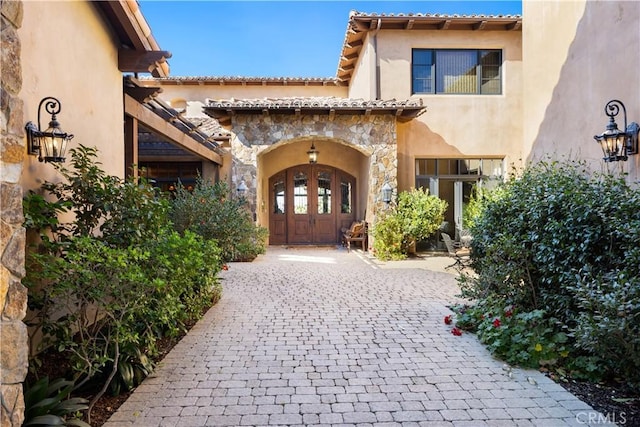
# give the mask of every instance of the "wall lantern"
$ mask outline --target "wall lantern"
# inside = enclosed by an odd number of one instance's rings
[[[38,108],[38,126],[36,127],[34,123],[30,121],[25,125],[28,143],[28,154],[38,156],[39,161],[50,162],[64,162],[67,142],[75,136],[68,134],[61,129],[60,124],[57,120],[57,115],[61,110],[61,104],[55,97],[45,97],[40,102]],[[40,115],[43,104],[45,104],[45,109],[51,116],[51,120],[48,128],[44,131],[41,130],[41,126]]]
[[[389,183],[385,182],[381,189],[382,197],[382,201],[388,206],[390,203],[392,199],[393,189]]]
[[[314,164],[317,163],[317,159],[318,157],[319,151],[317,151],[313,142],[310,149],[307,153],[309,157],[309,162],[310,164]]]
[[[605,162],[626,161],[629,155],[638,153],[638,134],[640,130],[640,126],[634,122],[627,126],[627,118],[626,109],[623,103],[618,100],[611,100],[605,106],[604,112],[610,118],[605,131],[599,135],[595,135],[594,139],[601,145],[604,155]],[[620,108],[622,108],[624,120],[624,131],[619,130],[615,121],[614,117],[619,114]]]
[[[241,180],[241,181],[236,190],[239,197],[244,197],[245,194],[248,188],[244,180]]]

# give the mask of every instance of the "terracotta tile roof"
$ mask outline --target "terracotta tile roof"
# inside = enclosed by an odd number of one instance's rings
[[[175,76],[162,78],[140,77],[141,81],[148,80],[168,85],[218,85],[222,86],[227,85],[250,86],[346,86],[346,84],[334,77],[256,77],[234,76]]]
[[[229,138],[231,134],[230,132],[221,126],[219,122],[215,119],[210,117],[194,117],[184,116],[184,118],[194,124],[198,130],[207,135],[216,139],[222,139]]]
[[[422,114],[425,110],[422,99],[396,100],[369,100],[331,97],[290,97],[286,98],[237,99],[221,100],[207,100],[203,108],[206,114],[218,119],[223,123],[228,121],[231,114],[266,114],[270,113],[289,114],[349,114],[353,115],[362,114],[366,115],[373,114],[393,114],[402,120],[407,120]]]
[[[391,14],[380,14],[351,11],[348,22],[341,55],[336,75],[339,80],[349,83],[367,33],[382,30],[456,30],[479,31],[520,31],[522,26],[522,15],[452,15],[423,13]]]

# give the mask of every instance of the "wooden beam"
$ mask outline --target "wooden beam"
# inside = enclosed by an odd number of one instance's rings
[[[412,29],[415,22],[415,20],[413,19],[409,19],[411,20],[408,20],[405,26],[406,31],[407,30],[411,30]]]
[[[521,21],[517,21],[513,23],[507,25],[507,30],[519,30],[521,27],[522,22]]]
[[[449,27],[452,21],[451,19],[448,19],[439,24],[438,28],[441,30],[447,30]]]
[[[200,157],[218,164],[222,165],[222,157],[208,148],[198,142],[187,134],[179,130],[168,122],[145,107],[130,96],[125,94],[124,96],[125,110],[125,114],[138,120],[146,128],[162,136],[171,142],[188,151]]]
[[[124,127],[125,131],[125,156],[124,160],[125,174],[127,178],[132,177],[136,180],[138,177],[138,168],[132,165],[139,165],[138,138],[138,120],[134,117],[125,115]]]
[[[162,92],[162,88],[158,87],[147,87],[141,86],[139,87],[125,87],[124,90],[127,95],[129,95],[139,102],[144,103],[155,97],[158,94]]]
[[[164,62],[173,55],[167,51],[145,51],[121,48],[118,52],[118,69],[123,72],[150,72],[157,68],[158,64]]]
[[[473,25],[473,30],[483,30],[485,27],[487,23],[487,21],[485,20],[483,21],[482,21]]]

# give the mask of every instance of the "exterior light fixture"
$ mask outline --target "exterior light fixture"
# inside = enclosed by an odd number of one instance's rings
[[[313,142],[312,143],[312,144],[309,151],[307,151],[307,153],[309,157],[309,162],[310,164],[314,164],[317,163],[317,162],[319,151],[317,151]]]
[[[381,189],[382,197],[382,201],[388,206],[390,203],[392,199],[393,189],[389,183],[385,182]]]
[[[604,154],[604,162],[626,161],[629,155],[638,153],[638,135],[640,131],[640,127],[637,123],[633,122],[627,126],[627,118],[626,109],[623,103],[618,100],[611,100],[605,106],[605,113],[609,118],[609,123],[607,124],[605,132],[599,135],[595,135],[594,138],[601,146]],[[624,120],[624,131],[619,130],[615,121],[614,117],[619,114],[621,108],[622,109]]]
[[[38,156],[39,161],[50,162],[64,162],[67,142],[75,136],[68,134],[61,129],[60,124],[57,120],[57,115],[61,110],[61,105],[58,99],[51,97],[45,97],[40,102],[38,108],[38,126],[36,127],[34,123],[30,121],[25,125],[28,143],[28,154]],[[51,116],[51,120],[48,128],[44,131],[41,130],[40,119],[41,110],[44,103],[45,109]]]
[[[241,180],[236,190],[239,197],[243,197],[245,194],[248,188],[244,180]]]

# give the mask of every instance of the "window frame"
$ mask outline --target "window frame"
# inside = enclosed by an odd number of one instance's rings
[[[480,95],[487,96],[503,94],[503,66],[504,60],[503,49],[481,48],[483,49],[475,48],[412,48],[411,53],[411,95]],[[476,86],[477,90],[474,92],[440,92],[437,90],[438,86],[437,65],[437,52],[463,52],[465,51],[472,51],[476,53],[476,60],[475,64],[476,76]],[[499,85],[498,91],[494,93],[482,93],[483,81],[490,81],[483,78],[483,68],[482,59],[484,54],[494,52],[500,53],[497,70],[497,74]],[[417,90],[416,79],[416,67],[427,67],[430,66],[431,91],[427,92],[421,92]],[[416,64],[415,57],[417,52],[430,52],[431,60],[432,64]]]

